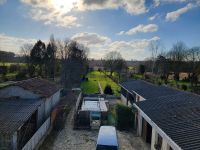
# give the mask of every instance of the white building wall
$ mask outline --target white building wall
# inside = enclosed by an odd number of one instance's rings
[[[137,131],[137,135],[140,136],[142,135],[142,116],[138,111],[138,124],[137,128],[138,126]]]
[[[134,106],[138,111],[138,127],[137,132],[139,136],[141,136],[142,126],[142,119],[139,118],[143,118],[152,126],[152,130],[155,130],[157,134],[159,134],[162,138],[163,139],[162,150],[169,150],[170,147],[176,150],[181,150],[181,148],[163,131],[147,116],[135,103]],[[152,145],[153,143],[152,141],[151,145],[151,147],[155,145]],[[156,137],[152,137],[156,139],[155,142],[157,139]]]
[[[44,99],[45,103],[45,115],[47,118],[50,114],[50,113],[52,110],[58,103],[60,99],[60,90],[55,93],[55,94],[48,98]]]
[[[49,117],[36,132],[31,138],[25,145],[22,149],[23,150],[34,150],[35,148],[38,144],[42,138],[47,132],[51,125],[50,117]]]
[[[152,132],[151,145],[151,150],[156,150],[154,146],[156,144],[158,136],[156,131],[155,128],[152,128]]]
[[[121,100],[124,105],[127,105],[127,100],[125,96],[121,94]]]
[[[5,88],[4,88],[0,90],[0,96],[1,98],[16,97],[18,96],[25,99],[35,99],[39,98],[39,96],[35,94],[34,93],[29,91],[17,86],[10,86]]]
[[[45,101],[42,101],[42,104],[38,107],[37,120],[37,128],[39,128],[42,124],[44,122],[45,116]]]

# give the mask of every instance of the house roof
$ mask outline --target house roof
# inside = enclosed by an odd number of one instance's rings
[[[150,99],[156,97],[171,95],[173,95],[179,93],[180,91],[173,89],[169,87],[163,86],[152,84],[148,82],[141,80],[129,80],[131,81],[124,82],[120,84],[121,87],[126,89],[127,90],[131,93],[133,93],[133,91],[134,91],[141,96],[146,99]]]
[[[37,109],[40,104],[41,106],[41,101],[37,100],[25,99],[13,99],[9,98],[11,99],[0,99],[0,134],[6,134],[11,135],[28,120],[31,116]]]
[[[55,84],[47,80],[39,78],[30,78],[32,79],[24,80],[20,81],[14,84],[16,86],[18,86],[30,91],[43,97],[49,97],[51,96],[59,90],[59,87]]]
[[[192,94],[192,93],[183,92],[174,95],[166,96],[162,97],[154,98],[151,100],[142,101],[135,104],[148,116],[148,117],[178,145],[183,149],[186,150],[191,150],[200,149],[200,96]]]

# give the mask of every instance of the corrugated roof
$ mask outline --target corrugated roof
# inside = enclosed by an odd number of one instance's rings
[[[119,85],[126,89],[131,93],[133,93],[133,91],[134,91],[141,96],[146,99],[150,99],[156,97],[171,95],[173,95],[179,93],[180,91],[172,89],[172,88],[164,86],[161,86],[153,84],[150,83],[142,80],[129,80],[131,81],[124,82]]]
[[[32,114],[36,111],[38,107],[41,103],[42,102],[38,100],[22,99],[0,99],[0,134],[7,134],[11,135],[12,134],[29,119]]]
[[[15,85],[23,88],[30,91],[43,97],[49,97],[51,96],[59,90],[59,87],[55,84],[47,80],[39,78],[30,78],[32,79],[24,80],[20,81],[14,84]]]
[[[160,128],[178,145],[183,149],[186,150],[191,150],[200,149],[200,96],[185,92],[177,94],[163,97],[154,98],[150,100],[142,101],[135,104]]]

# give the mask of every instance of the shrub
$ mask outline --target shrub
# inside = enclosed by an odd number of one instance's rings
[[[162,82],[160,81],[157,82],[158,85],[162,85]]]
[[[26,70],[22,70],[18,72],[16,76],[16,80],[21,80],[26,79],[26,73],[27,75]]]
[[[7,74],[8,70],[7,66],[0,66],[0,73],[5,76]]]
[[[10,65],[9,70],[10,73],[16,72],[18,70],[18,66],[16,65]]]
[[[105,89],[104,90],[104,94],[113,95],[113,91],[110,85],[106,85]]]
[[[127,106],[126,106],[122,104],[117,104],[116,107],[116,116],[117,124],[117,128],[121,130],[127,130],[131,128],[133,128],[134,124],[134,112],[133,114],[132,109]]]
[[[187,89],[187,85],[183,84],[182,83],[182,88],[185,92]]]

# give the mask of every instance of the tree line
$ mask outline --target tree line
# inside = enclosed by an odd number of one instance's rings
[[[26,60],[27,68],[27,72],[29,76],[29,77],[40,76],[44,78],[52,79],[53,81],[57,76],[63,85],[68,87],[72,85],[73,84],[80,83],[82,76],[87,72],[88,64],[88,49],[82,45],[75,41],[71,40],[65,40],[63,41],[59,40],[55,40],[53,34],[50,38],[49,42],[46,45],[44,41],[38,40],[34,45],[28,44],[23,45],[21,49],[21,53],[25,59]]]
[[[180,79],[180,73],[184,72],[188,74],[188,78],[184,80],[186,80],[191,83],[191,87],[197,86],[199,81],[198,79],[200,75],[200,47],[194,47],[188,48],[185,43],[181,42],[176,42],[168,52],[162,52],[161,46],[157,43],[151,43],[150,47],[149,48],[152,53],[152,57],[150,59],[146,60],[143,66],[140,66],[141,71],[144,73],[144,70],[151,72],[154,74],[158,75],[166,82],[168,82],[169,75],[173,75],[176,82],[177,83]]]

